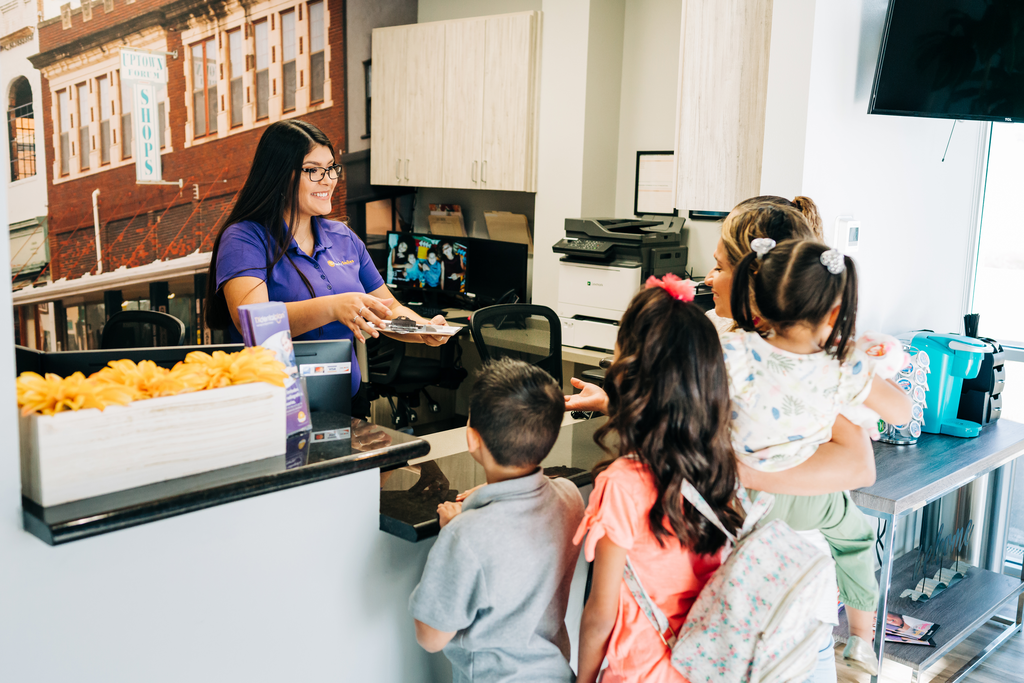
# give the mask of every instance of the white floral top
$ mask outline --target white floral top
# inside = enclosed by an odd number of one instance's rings
[[[807,460],[821,444],[831,440],[832,425],[842,409],[863,403],[870,392],[873,379],[873,368],[878,359],[859,347],[852,349],[845,363],[826,353],[798,354],[778,349],[753,332],[736,331],[720,334],[729,378],[729,389],[732,400],[732,438],[734,449],[742,462],[760,471],[773,472],[792,468]],[[902,355],[902,348],[892,339],[893,344]]]

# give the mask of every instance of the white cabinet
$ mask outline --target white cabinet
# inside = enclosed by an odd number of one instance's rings
[[[760,189],[773,0],[683,0],[681,42],[675,159],[677,164],[676,207],[683,210],[730,211],[740,200],[760,194]]]
[[[373,88],[371,122],[371,183],[455,188],[536,191],[536,131],[539,12],[522,13],[373,30]]]
[[[373,73],[371,122],[371,183],[387,185],[427,185],[440,174],[442,146],[444,27],[437,24],[424,24],[374,30],[372,54]]]

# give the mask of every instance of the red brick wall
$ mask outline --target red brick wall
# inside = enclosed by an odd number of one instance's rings
[[[126,19],[143,15],[168,5],[175,4],[179,0],[136,0],[131,4],[126,4],[124,0],[114,0],[114,11],[105,13],[102,2],[93,2],[92,21],[83,21],[81,7],[73,8],[71,12],[71,28],[63,30],[60,15],[39,24],[39,52],[46,52],[57,47],[69,44],[92,33],[123,23]]]
[[[123,265],[138,266],[160,259],[186,255],[198,249],[210,251],[222,218],[226,216],[247,175],[253,153],[265,126],[185,149],[184,58],[169,60],[168,96],[172,146],[177,150],[162,157],[164,180],[184,179],[185,187],[136,185],[134,164],[54,185],[52,181],[52,163],[47,163],[51,278],[76,278],[96,268],[91,192],[98,188],[104,270],[109,271]],[[343,0],[327,0],[332,23],[327,36],[335,59],[327,66],[331,77],[334,106],[302,116],[325,131],[339,153],[345,150]],[[42,83],[47,160],[54,159],[50,87],[45,76]],[[345,212],[345,186],[339,185],[334,196],[332,218],[341,219]],[[179,32],[167,32],[168,50],[184,55]],[[139,8],[144,3],[159,5],[162,0],[139,0],[129,8]],[[102,4],[94,8],[94,20],[85,24],[91,28],[102,11]],[[193,184],[199,184],[200,203],[193,201]]]

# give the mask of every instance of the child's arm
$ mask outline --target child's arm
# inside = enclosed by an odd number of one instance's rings
[[[583,612],[580,630],[578,673],[577,683],[595,683],[606,654],[608,642],[617,617],[620,586],[626,561],[626,550],[605,537],[597,540],[590,596]]]
[[[414,618],[416,634],[416,638],[419,645],[428,652],[433,653],[441,651],[452,639],[457,632],[442,632]]]
[[[746,488],[780,494],[812,496],[869,486],[875,482],[875,461],[871,442],[864,430],[856,426],[840,415],[832,429],[832,441],[822,444],[808,460],[793,468],[778,472],[761,472],[750,468],[738,461],[738,469],[741,481]]]
[[[912,400],[905,392],[892,382],[875,376],[873,382],[870,393],[864,403],[866,407],[877,413],[882,419],[891,424],[905,424],[910,421],[911,417]]]

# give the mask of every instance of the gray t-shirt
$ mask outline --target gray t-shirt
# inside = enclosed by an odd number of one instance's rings
[[[570,644],[564,621],[571,580],[580,549],[571,542],[585,509],[577,486],[565,479],[548,479],[540,469],[528,476],[487,485],[464,500],[463,511],[442,529],[430,553],[420,582],[411,595],[409,609],[414,618],[442,632],[458,632],[443,651],[452,663],[454,683],[475,681],[498,682],[522,682],[572,681],[574,677],[568,662]]]

